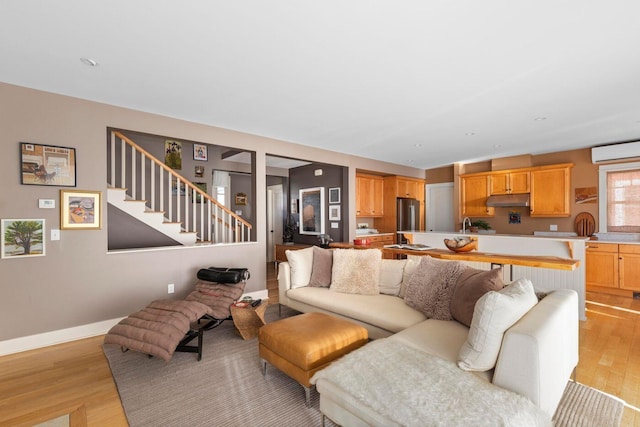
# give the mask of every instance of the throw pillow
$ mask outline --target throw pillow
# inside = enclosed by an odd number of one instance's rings
[[[382,259],[380,269],[379,292],[383,294],[398,296],[402,285],[404,269],[406,264],[406,260]]]
[[[435,259],[429,256],[423,256],[419,264],[414,271],[407,287],[405,299],[406,304],[415,309],[422,312],[426,317],[441,320],[452,320],[450,306],[452,293],[458,278],[464,269],[464,265],[458,261],[448,261]]]
[[[461,274],[454,289],[451,301],[451,314],[454,319],[468,327],[471,326],[475,305],[478,299],[489,291],[498,291],[504,288],[505,284],[502,278],[503,272],[503,268],[498,268],[487,271],[467,267]]]
[[[285,252],[290,268],[291,288],[296,288],[306,286],[308,285],[310,280],[313,258],[313,247],[297,250],[286,250]]]
[[[362,250],[350,249],[335,249],[333,255],[333,259],[332,280],[330,289],[334,291],[354,294],[375,295],[379,294],[379,284],[381,259],[381,251],[378,249],[366,249]]]
[[[399,297],[404,299],[406,295],[406,289],[413,273],[419,264],[423,256],[408,255],[404,269],[402,282],[400,290]]]
[[[333,254],[331,249],[324,249],[313,245],[313,258],[311,274],[309,284],[312,287],[329,287],[332,280],[332,276]]]
[[[494,368],[498,358],[504,333],[535,305],[538,303],[532,283],[527,279],[519,279],[498,292],[490,291],[480,298],[476,304],[468,337],[459,352],[458,359],[458,366],[462,369],[470,371],[486,371]]]

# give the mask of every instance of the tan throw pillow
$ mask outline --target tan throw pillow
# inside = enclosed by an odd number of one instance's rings
[[[286,250],[285,252],[290,268],[290,273],[291,289],[306,286],[309,284],[313,260],[313,247],[296,250]]]
[[[314,287],[329,287],[331,283],[332,279],[333,251],[329,249],[324,249],[313,245],[313,260],[310,280],[309,282],[309,286]]]
[[[429,256],[423,256],[419,264],[414,271],[409,281],[406,292],[405,303],[411,307],[423,313],[429,318],[440,320],[452,320],[450,309],[451,298],[455,285],[460,275],[465,267],[460,261],[447,261],[435,259]]]
[[[538,302],[532,283],[527,279],[522,278],[516,281],[499,291],[490,291],[480,298],[476,304],[469,334],[467,340],[460,349],[458,357],[458,366],[462,369],[470,371],[486,371],[494,368],[498,358],[504,333],[513,325]]]
[[[486,293],[490,291],[498,291],[504,288],[505,284],[502,278],[503,272],[503,268],[498,268],[487,271],[467,267],[461,274],[454,289],[451,301],[451,314],[454,319],[468,327],[471,326],[475,305],[478,299]]]
[[[332,281],[330,287],[331,290],[345,293],[369,295],[375,295],[379,294],[379,282],[381,258],[381,251],[378,249],[366,249],[362,250],[350,249],[336,249],[333,253]]]

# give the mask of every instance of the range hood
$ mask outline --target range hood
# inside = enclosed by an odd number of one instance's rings
[[[512,195],[506,194],[504,195],[495,195],[489,196],[486,202],[486,206],[491,207],[523,207],[529,206],[530,194],[514,194]]]

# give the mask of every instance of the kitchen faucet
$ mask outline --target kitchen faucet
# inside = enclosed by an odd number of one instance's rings
[[[464,234],[466,234],[466,228],[467,222],[470,228],[472,226],[471,221],[472,220],[468,217],[464,217],[463,220],[463,224],[462,222],[463,227],[462,232]]]

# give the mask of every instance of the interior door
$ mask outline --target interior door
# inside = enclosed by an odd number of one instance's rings
[[[282,243],[283,229],[283,222],[285,206],[284,207],[283,192],[283,188],[282,184],[272,185],[267,187],[267,262],[275,262],[275,243]]]
[[[453,201],[454,183],[442,183],[440,184],[430,184],[426,185],[426,231],[455,231],[454,226]]]

